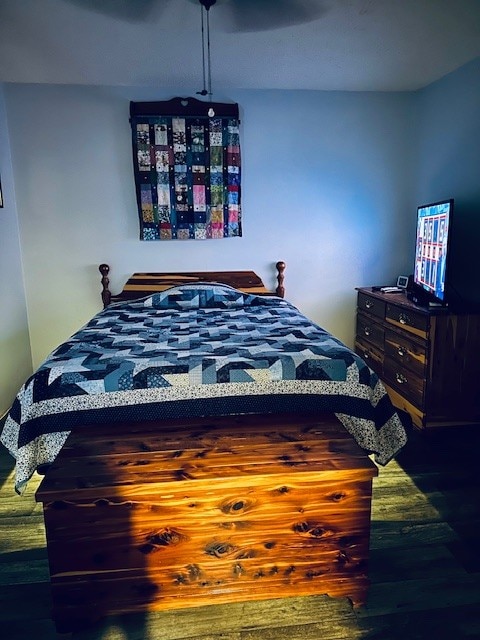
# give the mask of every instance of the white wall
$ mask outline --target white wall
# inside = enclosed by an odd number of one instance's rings
[[[131,156],[129,100],[154,100],[170,98],[173,94],[151,89],[6,84],[5,88],[21,233],[33,357],[35,365],[100,308],[98,263],[110,263],[112,290],[119,290],[131,272],[141,270],[253,269],[263,277],[268,285],[274,287],[274,262],[285,259],[287,297],[307,315],[351,345],[354,336],[355,286],[391,282],[409,267],[410,227],[405,222],[414,205],[411,195],[413,139],[411,94],[259,91],[241,91],[214,99],[238,101],[241,107],[243,172],[243,238],[203,241],[139,242]]]
[[[1,306],[0,325],[0,416],[8,409],[12,399],[19,387],[32,371],[32,367],[22,266],[11,161],[8,131],[2,85],[0,85],[0,177],[2,188],[4,207],[0,209],[0,236],[1,240],[0,261],[0,302]]]

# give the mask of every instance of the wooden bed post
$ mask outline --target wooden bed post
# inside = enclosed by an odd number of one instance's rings
[[[101,283],[102,285],[102,292],[101,294],[104,308],[108,307],[110,303],[111,299],[111,293],[109,289],[109,280],[108,276],[110,268],[108,264],[102,264],[99,266],[99,270],[102,275]]]
[[[278,273],[277,277],[278,285],[276,289],[276,293],[279,297],[284,298],[285,293],[285,289],[283,285],[284,279],[284,273],[286,266],[286,262],[280,261],[276,263],[277,272]]]

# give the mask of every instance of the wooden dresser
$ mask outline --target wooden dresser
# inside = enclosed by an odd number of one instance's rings
[[[455,314],[445,308],[426,308],[415,305],[404,293],[384,293],[367,288],[358,288],[355,350],[382,379],[394,404],[410,414],[415,426],[423,429],[432,427],[476,423],[480,423],[480,314]]]

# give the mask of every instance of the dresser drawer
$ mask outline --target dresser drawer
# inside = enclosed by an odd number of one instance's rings
[[[360,312],[357,317],[357,325],[356,329],[357,339],[362,339],[378,347],[383,351],[384,345],[384,327],[372,318]]]
[[[383,320],[385,316],[385,309],[386,305],[384,301],[359,291],[357,302],[358,309],[366,312],[382,319]]]
[[[427,337],[429,326],[429,315],[411,309],[391,304],[387,304],[385,314],[386,321],[423,338]]]
[[[355,345],[355,351],[377,375],[382,376],[383,372],[383,354],[382,350],[358,337],[356,338]]]
[[[421,306],[402,293],[384,293],[377,287],[358,287],[357,292],[357,333],[355,339],[355,350],[382,380],[395,406],[410,414],[415,426],[421,429],[429,429],[459,425],[478,425],[480,421],[480,398],[478,382],[480,376],[478,355],[480,351],[480,313],[456,313],[445,307]]]
[[[400,368],[405,367],[423,379],[425,374],[425,370],[427,359],[427,349],[425,344],[418,344],[408,337],[388,329],[385,330],[385,358],[397,363]]]
[[[384,378],[387,383],[396,390],[411,403],[420,409],[423,409],[424,403],[425,380],[420,376],[407,369],[401,364],[389,358],[385,358],[383,367],[384,371]]]

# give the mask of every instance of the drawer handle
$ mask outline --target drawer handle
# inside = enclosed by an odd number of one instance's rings
[[[399,320],[400,324],[406,325],[407,324],[411,324],[411,322],[409,316],[403,313],[402,312],[399,316]]]
[[[368,351],[364,351],[363,356],[365,360],[368,360],[370,357],[370,355]]]
[[[408,382],[407,378],[402,374],[397,372],[395,375],[396,381],[400,384],[404,384]]]
[[[366,336],[370,336],[371,332],[371,329],[370,328],[366,326],[363,331],[364,331],[364,335]]]
[[[365,307],[368,309],[372,308],[374,306],[374,302],[370,300],[366,300],[365,303]]]
[[[397,349],[397,353],[400,357],[404,357],[406,354],[406,352],[400,345]]]

